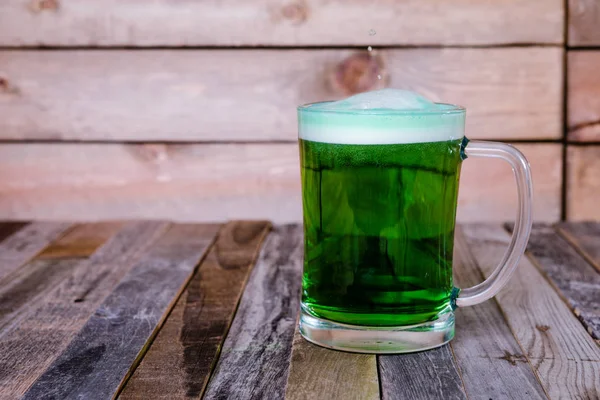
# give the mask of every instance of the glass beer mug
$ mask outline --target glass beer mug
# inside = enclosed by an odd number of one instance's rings
[[[454,105],[434,103],[412,92],[389,89],[362,94],[340,101],[308,104],[298,108],[304,231],[304,262],[300,332],[309,341],[328,348],[364,353],[397,353],[419,351],[443,345],[454,337],[454,308],[478,304],[493,297],[507,282],[525,249],[531,227],[532,185],[529,166],[522,153],[508,144],[467,140],[464,135],[465,109]],[[452,274],[454,232],[461,161],[469,157],[495,157],[507,161],[514,171],[519,197],[516,223],[511,243],[501,263],[489,278],[474,287],[463,289],[454,287]]]

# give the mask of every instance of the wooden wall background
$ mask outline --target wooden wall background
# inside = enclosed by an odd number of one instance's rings
[[[256,0],[154,1],[47,0],[4,0],[0,5],[0,219],[99,219],[148,218],[205,221],[239,218],[266,218],[281,222],[301,219],[295,106],[306,102],[344,97],[352,93],[387,86],[412,89],[439,100],[468,106],[468,137],[508,141],[522,149],[531,162],[535,183],[535,217],[538,221],[600,219],[596,200],[600,195],[600,1],[589,0],[505,0],[501,2],[422,0]],[[464,164],[460,198],[460,221],[512,220],[517,194],[509,167],[498,161],[469,160]]]

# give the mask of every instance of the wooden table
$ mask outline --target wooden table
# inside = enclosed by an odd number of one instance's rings
[[[201,397],[208,399],[432,399],[497,399],[568,398],[599,399],[600,387],[600,223],[537,225],[533,230],[528,253],[507,287],[492,301],[457,311],[457,334],[451,344],[431,351],[405,355],[381,356],[352,354],[323,349],[303,341],[297,331],[302,259],[302,234],[299,225],[272,226],[267,222],[255,221],[218,225],[153,222],[121,222],[78,224],[37,222],[0,224],[0,398],[51,399],[137,399]],[[473,285],[491,272],[507,246],[509,235],[502,225],[465,225],[457,229],[455,275],[458,286]]]

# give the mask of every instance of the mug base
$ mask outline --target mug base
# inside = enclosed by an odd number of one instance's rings
[[[450,310],[440,314],[437,319],[419,324],[407,326],[382,327],[360,326],[340,323],[313,316],[302,309],[299,324],[299,331],[305,339],[317,345],[331,349],[357,353],[378,354],[392,354],[416,352],[436,348],[449,342],[454,336],[454,313]]]

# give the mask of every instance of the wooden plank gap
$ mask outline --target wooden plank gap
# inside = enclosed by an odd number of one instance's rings
[[[67,232],[71,224],[67,223],[53,222],[34,222],[20,229],[0,243],[0,282],[2,280],[34,257],[53,241],[59,238]]]
[[[21,398],[34,381],[41,375],[62,352],[96,309],[147,249],[167,228],[169,224],[156,222],[136,222],[128,224],[90,257],[79,261],[71,273],[43,297],[27,302],[28,311],[14,317],[0,330],[0,398]],[[56,260],[47,260],[46,262],[56,262]]]
[[[596,340],[600,340],[600,274],[577,250],[550,225],[544,224],[534,224],[530,237],[527,251],[530,256],[531,261],[556,291],[564,302],[573,312],[591,336]]]
[[[550,398],[594,398],[600,391],[600,349],[586,330],[533,263],[529,257],[522,257],[518,267],[506,287],[497,294],[496,298],[512,331],[525,352]],[[486,277],[492,273],[503,256],[510,241],[510,236],[505,229],[499,226],[479,224],[470,224],[462,227],[471,249],[478,262],[479,267]]]
[[[185,290],[170,313],[166,321],[130,379],[123,383],[119,399],[146,399],[170,397],[197,397],[202,395],[220,352],[221,346],[237,308],[248,276],[252,269],[263,240],[270,228],[270,223],[263,221],[233,221],[222,227],[215,242],[204,257]]]
[[[558,233],[568,242],[574,247],[577,252],[593,266],[600,274],[600,222],[594,222],[588,221],[586,222],[579,222],[575,223],[571,222],[564,222],[556,224],[555,227]]]
[[[529,360],[523,347],[507,322],[507,319],[495,298],[471,307],[460,308],[456,310],[456,338],[449,344],[454,357],[468,397],[473,398],[508,398],[518,396],[534,399],[548,399],[541,382]],[[454,271],[455,285],[462,288],[474,286],[485,279],[473,254],[460,225],[455,232],[454,263]]]
[[[380,396],[378,372],[376,355],[351,353],[333,350],[317,346],[303,339],[297,327],[294,336],[290,369],[285,395],[285,400],[299,400],[320,399],[343,400],[350,399],[379,400]]]
[[[235,398],[237,400],[260,398],[283,398],[285,394],[285,386],[288,376],[294,334],[298,316],[302,268],[302,254],[303,250],[302,229],[299,225],[276,226],[267,238],[242,296],[239,307],[224,343],[221,354],[207,387],[204,398],[211,399]]]

